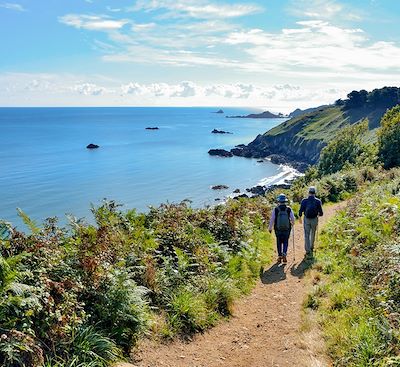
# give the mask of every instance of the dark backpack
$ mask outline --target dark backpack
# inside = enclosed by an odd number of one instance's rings
[[[291,229],[290,216],[291,209],[290,208],[285,206],[286,207],[279,207],[275,208],[275,229],[278,231],[288,231]]]
[[[309,219],[315,218],[318,216],[319,210],[319,201],[314,198],[312,199],[307,199],[307,202],[305,210],[305,214],[306,218],[311,218]]]

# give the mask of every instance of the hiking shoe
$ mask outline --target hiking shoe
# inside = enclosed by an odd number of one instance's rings
[[[283,255],[282,259],[282,263],[285,264],[287,264],[287,259],[286,255]]]
[[[282,259],[282,256],[278,256],[277,261],[278,264],[281,263]]]

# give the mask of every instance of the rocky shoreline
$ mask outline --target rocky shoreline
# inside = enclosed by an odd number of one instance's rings
[[[300,161],[289,156],[281,154],[275,154],[271,152],[254,149],[252,147],[241,144],[230,150],[230,151],[234,156],[238,156],[247,158],[266,159],[270,161],[275,164],[280,164],[289,166],[293,168],[302,173],[303,173],[310,167],[311,163]]]
[[[224,158],[236,156],[248,158],[257,158],[259,163],[263,162],[264,159],[268,160],[272,163],[280,165],[285,165],[295,169],[300,172],[303,173],[310,167],[311,163],[303,162],[281,154],[266,154],[263,152],[251,150],[248,146],[242,144],[237,146],[229,151],[224,149],[210,149],[208,152],[209,155],[214,156],[224,157]]]

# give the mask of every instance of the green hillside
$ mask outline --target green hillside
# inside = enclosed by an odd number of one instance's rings
[[[237,147],[231,150],[234,155],[257,158],[277,155],[290,162],[304,162],[310,165],[318,162],[322,150],[344,127],[355,124],[367,118],[369,128],[362,140],[373,142],[376,138],[376,130],[379,126],[380,120],[386,111],[400,102],[400,89],[396,87],[386,87],[381,89],[376,89],[369,93],[365,90],[349,92],[347,100],[337,100],[334,105],[322,107],[315,111],[303,114],[286,121],[256,138],[253,142],[243,147]]]

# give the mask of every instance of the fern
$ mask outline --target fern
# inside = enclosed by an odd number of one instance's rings
[[[35,221],[31,219],[28,215],[19,208],[17,208],[17,211],[19,216],[23,221],[25,225],[29,228],[32,233],[33,234],[37,234],[39,233],[41,229],[40,228],[36,223]]]

